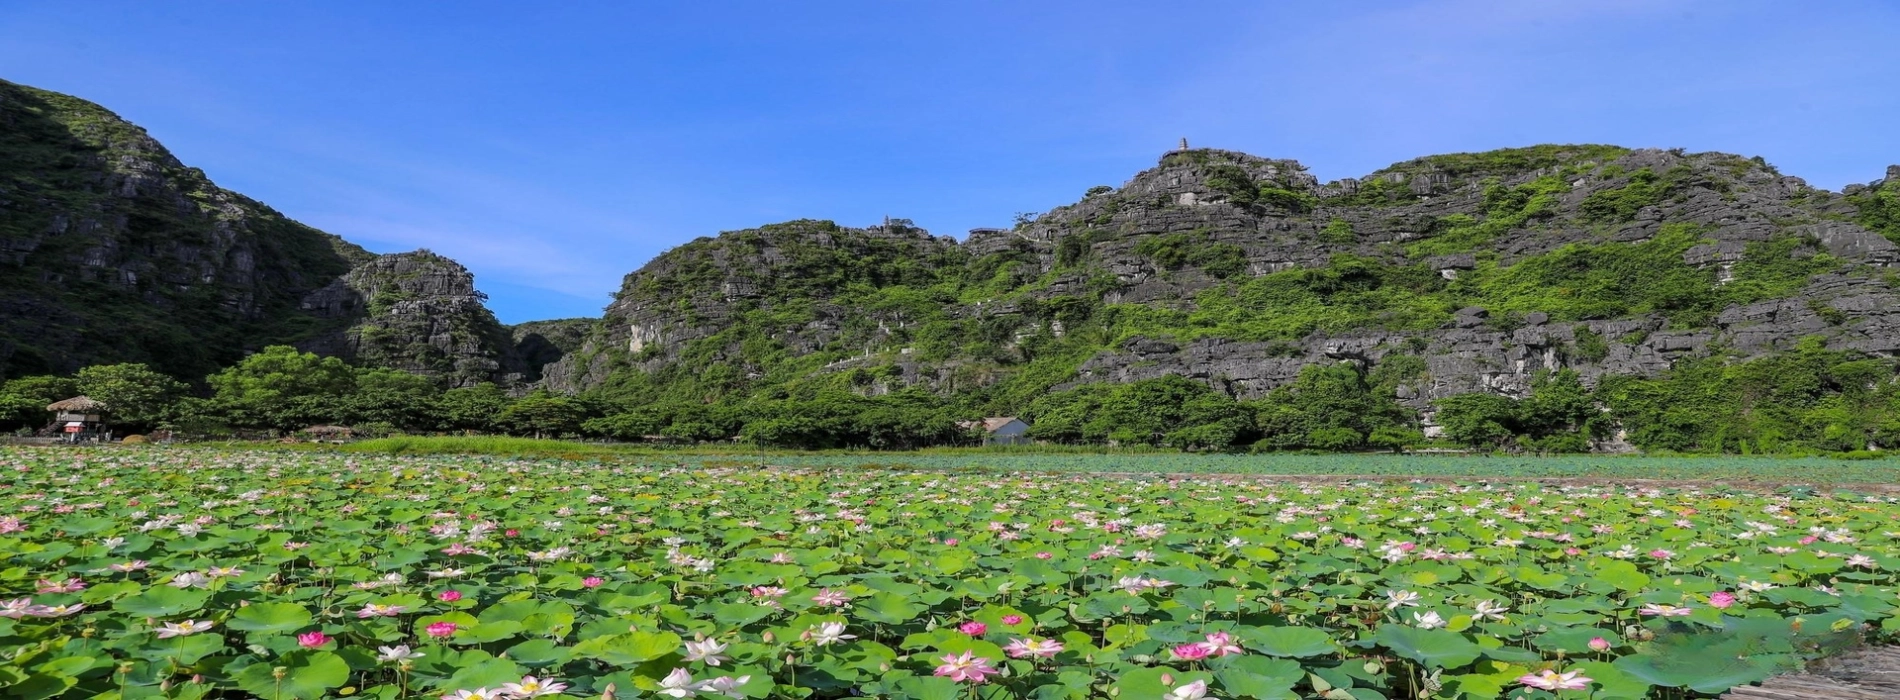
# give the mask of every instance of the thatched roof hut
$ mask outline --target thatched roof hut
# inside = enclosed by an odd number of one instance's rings
[[[82,395],[50,404],[45,409],[49,411],[67,413],[97,413],[105,411],[107,406],[103,403]]]

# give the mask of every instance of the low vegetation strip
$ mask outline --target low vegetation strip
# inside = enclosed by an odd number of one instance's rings
[[[0,696],[41,698],[224,697],[301,698],[690,697],[1089,698],[1677,698],[1713,696],[1848,649],[1891,641],[1900,627],[1900,498],[1800,490],[1754,493],[1638,486],[1379,482],[1281,483],[1203,475],[808,468],[755,462],[729,467],[617,458],[573,460],[281,450],[276,451],[0,448],[0,590],[18,592],[0,601]]]
[[[813,468],[1033,471],[1144,474],[1219,474],[1273,476],[1560,479],[1621,479],[1767,485],[1881,486],[1895,484],[1900,466],[1889,460],[1846,460],[1816,457],[1664,456],[1563,455],[1559,456],[1256,454],[1196,454],[1147,449],[1113,450],[1031,446],[924,450],[909,452],[838,451],[816,452],[765,450],[740,446],[672,448],[635,444],[615,444],[486,436],[478,437],[400,437],[364,441],[330,449],[390,455],[456,455],[606,460],[699,466],[783,466]]]

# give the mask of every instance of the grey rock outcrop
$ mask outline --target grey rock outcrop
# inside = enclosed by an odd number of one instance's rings
[[[425,250],[378,256],[304,298],[299,309],[321,319],[347,321],[349,325],[298,343],[299,349],[343,358],[359,364],[397,369],[438,378],[449,386],[469,386],[487,381],[510,385],[522,382],[525,363],[517,356],[515,340],[484,305],[486,296],[475,289],[472,274],[458,263]]]

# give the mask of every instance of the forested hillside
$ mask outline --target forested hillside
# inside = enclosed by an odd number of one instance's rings
[[[1408,160],[1362,178],[1320,184],[1298,163],[1217,150],[1176,151],[1120,187],[1094,187],[1077,203],[957,242],[899,221],[863,229],[802,220],[698,240],[669,252],[630,276],[583,348],[546,369],[546,386],[628,408],[595,427],[613,435],[746,436],[807,446],[865,444],[894,416],[910,416],[912,441],[938,441],[956,417],[1023,414],[1041,438],[1068,442],[1166,442],[1198,448],[1353,449],[1414,443],[1427,436],[1545,448],[1777,449],[1783,442],[1857,450],[1884,440],[1900,318],[1894,315],[1900,174],[1838,194],[1813,188],[1759,160],[1730,155],[1593,146],[1545,146]]]
[[[133,125],[84,100],[0,82],[0,368],[8,427],[32,427],[47,396],[91,386],[127,397],[138,427],[193,426],[200,430],[286,430],[317,422],[359,422],[379,431],[468,430],[750,442],[801,447],[911,447],[971,440],[957,424],[981,416],[1018,415],[1033,423],[1032,436],[1053,442],[1167,444],[1190,449],[1395,449],[1432,440],[1550,451],[1641,449],[1753,451],[1858,450],[1900,442],[1894,359],[1900,352],[1900,168],[1839,193],[1816,189],[1755,157],[1593,145],[1553,145],[1418,158],[1357,178],[1321,183],[1300,163],[1211,149],[1173,151],[1122,185],[1090,187],[1077,202],[956,240],[898,219],[862,228],[804,219],[701,238],[664,253],[628,275],[602,317],[501,326],[463,266],[429,251],[377,256],[214,185]],[[154,376],[174,383],[128,391]]]

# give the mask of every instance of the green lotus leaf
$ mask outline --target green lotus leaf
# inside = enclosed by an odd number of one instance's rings
[[[539,668],[563,663],[573,655],[572,648],[562,646],[554,640],[543,638],[537,638],[520,643],[508,648],[505,653],[505,657],[523,665]]]
[[[1338,651],[1338,647],[1329,634],[1322,630],[1304,627],[1242,627],[1238,632],[1244,646],[1254,651],[1272,656],[1300,658],[1332,654]]]
[[[212,593],[208,590],[179,588],[162,585],[147,589],[141,593],[121,599],[113,604],[115,610],[134,616],[145,617],[165,617],[201,610]]]
[[[880,593],[865,600],[854,608],[857,615],[869,621],[887,624],[903,624],[911,621],[924,611],[924,607],[914,603],[904,596],[891,593]]]
[[[1483,648],[1459,634],[1443,630],[1430,630],[1394,624],[1380,625],[1373,639],[1398,655],[1431,667],[1451,669],[1465,666],[1476,660],[1483,652]]]
[[[233,680],[240,688],[262,700],[318,700],[330,690],[341,687],[350,679],[350,669],[341,657],[329,652],[300,652],[291,653],[275,660],[261,661],[245,666],[233,675]]]
[[[633,665],[659,658],[680,649],[683,642],[679,636],[670,632],[650,632],[638,631],[629,633],[591,639],[577,643],[573,648],[573,653],[579,657],[595,659],[614,665]]]
[[[1224,657],[1215,674],[1221,687],[1231,694],[1240,697],[1262,700],[1297,700],[1300,696],[1292,691],[1294,686],[1306,676],[1298,662],[1282,659],[1271,659],[1255,656]]]
[[[308,626],[313,620],[311,613],[304,606],[293,603],[279,603],[267,602],[254,604],[240,608],[226,621],[226,626],[236,630],[258,632],[289,632]]]

